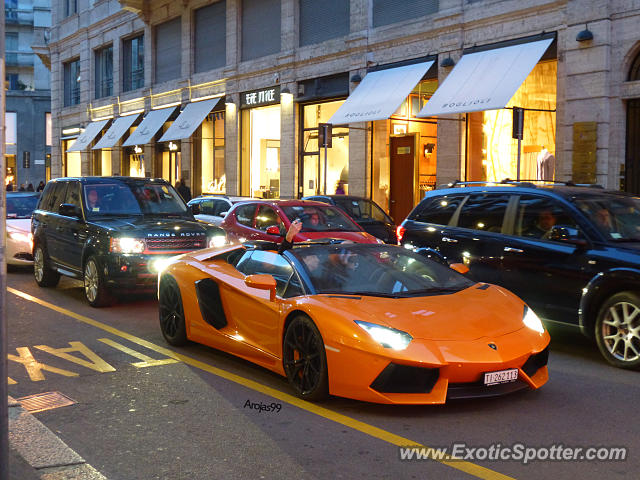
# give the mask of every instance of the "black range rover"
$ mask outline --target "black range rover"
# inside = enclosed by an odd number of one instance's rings
[[[56,286],[61,274],[83,279],[86,299],[94,307],[109,305],[114,291],[152,290],[156,288],[157,275],[167,257],[226,242],[225,230],[195,220],[184,202],[174,188],[164,180],[128,177],[83,177],[79,178],[59,178],[48,182],[33,214],[31,227],[34,244],[34,277],[40,287]]]

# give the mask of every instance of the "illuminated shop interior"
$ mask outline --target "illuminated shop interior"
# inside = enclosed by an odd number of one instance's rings
[[[506,109],[468,113],[466,181],[500,181],[506,178],[514,179],[518,178],[517,166],[518,150],[518,140],[512,138],[513,128],[513,107],[525,107],[523,137],[521,144],[521,161],[519,178],[523,180],[553,180],[555,176],[556,112],[557,59],[538,63],[510,101]],[[538,167],[550,159],[551,163],[547,174],[543,175]]]
[[[242,143],[241,190],[243,195],[259,198],[279,198],[280,194],[280,132],[281,114],[280,105],[249,109],[242,112]]]
[[[315,104],[303,106],[304,125],[303,131],[302,176],[302,196],[321,194],[349,193],[349,129],[345,127],[332,127],[332,147],[327,149],[327,160],[326,189],[325,185],[325,149],[318,145],[318,124],[326,123],[344,102],[344,100]]]
[[[201,191],[208,193],[222,194],[226,193],[225,157],[224,150],[225,146],[224,127],[224,112],[213,112],[204,120],[201,126],[202,137],[201,142]]]

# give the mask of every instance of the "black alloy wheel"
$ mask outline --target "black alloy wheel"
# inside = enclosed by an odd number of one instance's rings
[[[41,287],[53,287],[58,284],[60,277],[60,273],[50,268],[50,260],[47,252],[41,243],[37,243],[34,250],[34,277],[37,284]]]
[[[106,284],[104,273],[99,262],[95,256],[90,256],[85,262],[83,279],[85,296],[88,302],[91,306],[96,308],[110,305],[112,302],[111,296]]]
[[[310,400],[320,400],[326,398],[328,394],[328,373],[325,348],[321,334],[312,320],[307,316],[299,315],[291,321],[285,332],[283,346],[283,363],[285,372],[290,383],[300,398]]]
[[[633,292],[620,292],[610,297],[601,307],[595,325],[595,335],[597,344],[602,354],[609,363],[617,367],[631,369],[640,369],[640,296]]]
[[[165,339],[170,345],[179,346],[185,345],[187,341],[185,320],[182,300],[180,291],[176,281],[173,277],[166,275],[161,278],[159,293],[159,299],[158,303],[159,309],[159,320],[162,333]]]

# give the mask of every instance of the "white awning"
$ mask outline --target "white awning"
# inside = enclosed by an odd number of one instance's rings
[[[67,152],[76,151],[81,151],[85,150],[88,146],[100,132],[109,120],[99,120],[91,123],[86,127],[84,131],[76,140],[67,150]]]
[[[139,114],[134,114],[117,118],[107,131],[92,149],[95,150],[105,148],[113,148],[123,135],[124,135],[139,116]]]
[[[417,116],[421,117],[499,109],[505,107],[548,48],[554,39],[547,39],[539,41],[478,52],[464,55]]]
[[[430,68],[434,61],[427,62],[382,70],[368,73],[362,81],[329,120],[332,124],[337,125],[386,119],[396,112],[398,108]]]
[[[189,138],[206,117],[222,98],[218,98],[194,102],[188,104],[172,124],[159,141],[161,142],[168,141],[179,140]]]
[[[123,146],[143,145],[147,144],[167,120],[174,111],[176,107],[170,107],[151,111],[150,111],[134,131],[123,144]]]

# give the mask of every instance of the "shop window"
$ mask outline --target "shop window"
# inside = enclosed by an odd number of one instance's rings
[[[303,46],[319,43],[330,39],[348,35],[350,30],[350,0],[326,0],[319,2],[316,0],[299,0],[300,23],[300,45]]]
[[[243,137],[242,170],[242,194],[258,198],[279,198],[280,194],[280,105],[243,110]]]
[[[80,64],[79,60],[72,60],[74,61],[67,62],[63,64],[64,80],[64,107],[80,104]]]
[[[413,20],[417,17],[420,17],[438,12],[439,8],[439,0],[406,0],[399,2],[396,0],[372,0],[373,27],[377,27],[398,22]]]
[[[181,39],[181,16],[155,27],[155,59],[155,82],[159,83],[179,78],[181,75],[181,54],[182,50]]]
[[[281,48],[281,0],[242,0],[241,51],[241,57],[242,61],[249,60],[280,52]]]
[[[144,86],[144,35],[140,35],[133,38],[127,39],[123,41],[123,91],[135,90]]]
[[[111,45],[106,47],[96,50],[94,55],[95,61],[95,98],[100,98],[110,96],[113,94],[113,48]]]
[[[326,186],[325,182],[325,149],[318,146],[318,124],[326,123],[344,102],[344,100],[337,101],[306,105],[303,108],[304,123],[303,128],[303,149],[300,163],[301,181],[300,190],[301,196],[305,196],[323,194],[348,193],[349,189],[349,128],[332,127],[332,148],[327,148],[326,165]]]
[[[194,50],[195,64],[195,72],[201,72],[223,67],[226,63],[226,1],[222,0],[202,8],[195,10],[194,20],[195,20]]]
[[[466,179],[470,181],[500,181],[506,178],[526,180],[554,180],[555,161],[557,60],[538,63],[510,101],[505,109],[477,112],[468,115],[467,147],[468,157]],[[518,149],[518,141],[512,138],[513,128],[513,107],[525,107],[523,138],[521,142],[520,172],[517,167]],[[539,168],[543,163],[551,168]]]
[[[203,122],[201,126],[201,174],[202,178],[201,191],[208,193],[224,194],[226,190],[225,157],[225,141],[224,112],[212,112]]]
[[[48,146],[52,146],[52,120],[51,113],[46,111],[45,116],[45,145]]]

